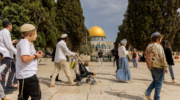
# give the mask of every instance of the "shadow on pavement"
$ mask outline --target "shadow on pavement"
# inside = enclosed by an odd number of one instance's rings
[[[144,79],[133,78],[131,79],[136,80],[147,81],[151,81],[153,80]]]
[[[110,95],[117,96],[124,99],[131,100],[147,100],[145,98],[138,96],[125,94],[125,92],[117,92],[107,91],[103,91],[106,93]]]
[[[95,74],[107,75],[113,75],[115,74],[103,73],[97,73]]]
[[[45,85],[50,86],[51,80],[51,78],[46,78],[40,77],[38,78],[40,82],[41,83]],[[68,83],[66,82],[62,82],[64,81],[60,82],[54,82],[57,83]]]
[[[180,86],[180,84],[176,83],[168,82],[166,82],[162,84],[168,85],[179,86]]]

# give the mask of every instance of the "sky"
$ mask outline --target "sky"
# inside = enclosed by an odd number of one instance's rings
[[[85,18],[85,26],[89,29],[95,25],[95,22],[97,22],[97,26],[101,27],[105,32],[106,36],[106,41],[115,41],[117,36],[117,32],[119,32],[118,27],[120,25],[121,25],[124,18],[123,14],[124,15],[126,11],[128,3],[128,0],[79,0],[81,1],[81,5],[83,10],[83,14]]]

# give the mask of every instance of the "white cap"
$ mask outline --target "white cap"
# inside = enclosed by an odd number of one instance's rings
[[[34,25],[30,24],[23,24],[20,29],[20,32],[26,32],[34,30],[36,27]]]
[[[62,34],[61,38],[66,38],[67,36],[67,34]]]

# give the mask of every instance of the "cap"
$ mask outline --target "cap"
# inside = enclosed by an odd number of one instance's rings
[[[156,32],[152,34],[151,37],[151,38],[155,36],[161,34],[158,32]]]
[[[26,32],[34,30],[36,27],[34,25],[30,24],[23,24],[20,29],[20,32]]]
[[[67,36],[67,34],[62,34],[61,38],[66,38]]]

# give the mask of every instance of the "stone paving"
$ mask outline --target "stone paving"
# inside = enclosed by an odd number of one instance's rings
[[[53,73],[53,63],[49,61],[51,60],[45,60],[47,61],[42,61],[39,65],[38,73],[37,75],[39,79],[42,92],[42,100],[147,100],[144,94],[145,91],[152,80],[151,75],[148,69],[147,68],[145,63],[139,63],[139,68],[133,68],[131,62],[129,63],[131,72],[132,79],[128,83],[124,83],[116,79],[115,73],[116,67],[114,67],[112,62],[104,62],[104,65],[101,67],[99,67],[97,62],[90,62],[90,63],[89,67],[92,72],[96,73],[95,79],[98,83],[96,85],[92,85],[85,83],[85,79],[83,79],[83,85],[81,86],[69,86],[67,79],[63,71],[60,71],[59,79],[63,80],[63,82],[56,82],[57,87],[50,88],[49,86],[50,84],[50,80],[52,80],[48,77]],[[166,74],[165,78],[168,83],[163,84],[163,86],[161,94],[161,100],[180,100],[180,67],[179,69],[180,63],[176,63],[176,65],[172,67],[174,68],[175,77],[178,81],[175,85],[172,81],[169,73],[167,74]],[[12,100],[17,100],[18,91],[15,91],[13,94],[7,95],[7,99],[8,98]],[[154,92],[153,90],[152,97],[153,99]],[[75,75],[73,71],[72,70],[72,75]]]

